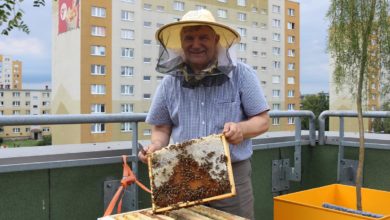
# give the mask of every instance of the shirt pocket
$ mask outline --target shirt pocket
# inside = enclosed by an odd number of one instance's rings
[[[226,122],[239,122],[241,117],[241,115],[240,102],[236,100],[230,99],[218,99],[214,101],[215,108],[215,112],[213,112],[214,114],[210,116],[216,121],[216,125],[217,129],[222,130]]]

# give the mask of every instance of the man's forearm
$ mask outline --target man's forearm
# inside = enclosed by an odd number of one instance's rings
[[[173,128],[169,125],[159,125],[157,126],[153,126],[152,129],[151,143],[154,145],[159,147],[160,148],[168,145],[172,129]]]
[[[260,114],[252,117],[245,121],[240,122],[238,123],[242,130],[243,135],[244,139],[252,138],[264,133],[269,129],[269,122],[270,118],[269,117],[268,112],[264,112]]]

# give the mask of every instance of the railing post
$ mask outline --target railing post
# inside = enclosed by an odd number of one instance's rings
[[[344,138],[344,117],[340,116],[342,117],[339,117],[339,137],[339,148],[338,153],[337,170],[337,181],[340,182],[341,172],[341,162],[344,158],[344,148],[343,144]]]
[[[301,179],[301,118],[299,117],[295,117],[295,143],[294,160],[294,164],[292,175],[293,173],[294,177],[293,179],[296,181],[300,181]]]
[[[137,159],[133,161],[132,162],[132,169],[138,179],[139,176],[138,173],[138,122],[133,122],[131,123],[132,129],[132,156],[135,156]],[[139,199],[138,191],[138,187],[136,184],[132,184],[135,186],[134,191],[134,199],[135,197],[134,206],[135,210],[138,210],[138,197]]]

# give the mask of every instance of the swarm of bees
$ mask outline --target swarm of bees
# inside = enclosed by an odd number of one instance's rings
[[[180,144],[170,145],[149,155],[149,174],[151,182],[152,196],[152,210],[155,212],[160,212],[198,204],[218,199],[230,197],[235,195],[235,189],[232,172],[228,145],[222,135],[212,135],[204,138],[191,140]]]

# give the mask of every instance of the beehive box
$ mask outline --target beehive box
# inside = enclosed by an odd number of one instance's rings
[[[188,208],[184,208],[163,213],[164,214],[153,214],[152,209],[146,209],[125,213],[103,217],[97,220],[178,220],[176,219],[185,220],[246,220],[244,218],[224,212],[211,208],[204,206],[195,206]]]
[[[362,188],[362,203],[363,211],[383,215],[383,218],[374,218],[335,210],[322,207],[323,203],[327,203],[351,209],[356,209],[356,192],[354,186],[350,186],[338,184],[333,184],[321,187],[288,194],[280,196],[274,198],[274,220],[283,220],[287,219],[292,220],[310,220],[314,219],[319,220],[330,220],[334,219],[341,220],[390,220],[390,192],[365,188]]]
[[[152,210],[156,213],[207,202],[220,199],[231,197],[236,194],[232,170],[229,150],[229,146],[223,135],[213,135],[203,138],[191,140],[180,144],[170,145],[148,156],[149,175],[150,179],[152,194]]]

